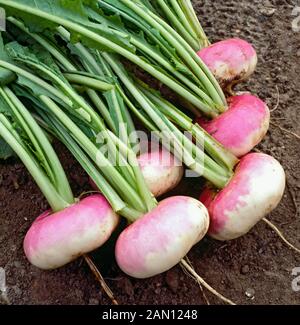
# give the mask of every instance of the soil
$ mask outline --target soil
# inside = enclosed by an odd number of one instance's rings
[[[282,131],[277,125],[290,131],[300,134],[300,34],[292,31],[292,11],[297,2],[289,0],[260,1],[234,0],[218,1],[193,1],[204,27],[211,39],[215,41],[230,37],[241,37],[253,43],[259,55],[259,64],[256,72],[249,82],[239,86],[239,90],[250,90],[266,100],[271,108],[277,108],[272,114],[273,123],[266,138],[258,149],[276,157],[285,167],[288,185],[284,198],[279,207],[268,218],[278,226],[291,242],[300,248],[300,223],[298,206],[300,205],[300,152],[299,139],[287,132]],[[0,266],[6,270],[8,297],[11,304],[111,304],[82,260],[78,260],[63,268],[48,272],[39,270],[28,263],[22,251],[22,240],[32,221],[47,208],[47,203],[21,163],[12,159],[0,164],[0,248]],[[247,236],[231,242],[222,243],[206,238],[190,252],[189,257],[196,271],[211,285],[221,293],[239,304],[300,304],[300,293],[293,292],[291,284],[293,279],[292,270],[296,267],[300,267],[300,255],[287,248],[273,231],[261,221]],[[120,271],[110,257],[113,244],[109,243],[105,248],[93,254],[95,260],[120,304],[218,304],[222,304],[219,299],[204,290],[206,299],[197,284],[178,266],[166,273],[147,280],[136,280],[128,277]],[[57,150],[68,173],[75,194],[80,195],[83,190],[90,190],[87,177],[62,146],[57,145]],[[201,179],[190,179],[183,182],[176,191],[177,194],[187,194],[197,197],[201,190]]]

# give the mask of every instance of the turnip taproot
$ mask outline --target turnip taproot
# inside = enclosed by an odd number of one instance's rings
[[[208,47],[204,48],[197,53],[198,55],[209,68],[215,76],[223,88],[229,88],[233,85],[245,80],[248,79],[255,69],[258,61],[256,52],[252,45],[241,39],[235,38],[217,42]]]
[[[119,217],[113,210],[105,198],[101,195],[94,195],[88,197],[73,205],[59,212],[53,213],[49,210],[36,219],[28,231],[24,240],[24,249],[27,259],[34,265],[42,269],[52,269],[60,267],[70,262],[78,257],[99,247],[107,241],[116,227],[119,221]]]
[[[218,193],[207,187],[200,197],[200,201],[207,207],[210,215],[210,224],[209,235],[216,239],[223,241],[237,238],[244,235],[251,230],[252,227],[269,213],[278,206],[284,192],[286,179],[284,170],[278,161],[272,157],[264,154],[256,153],[252,153],[242,158],[237,168],[235,174],[227,186]]]
[[[148,278],[168,270],[180,262],[193,246],[201,240],[205,235],[209,226],[209,218],[207,210],[203,204],[197,200],[189,197],[171,197],[160,202],[157,207],[142,217],[137,221],[124,230],[118,238],[115,251],[117,263],[122,270],[129,275],[138,278]]]
[[[270,112],[266,104],[257,97],[249,94],[238,95],[228,98],[229,109],[218,117],[210,121],[205,120],[201,118],[196,120],[200,125],[220,143],[237,157],[241,157],[250,152],[256,145],[260,143],[268,131],[270,120]]]

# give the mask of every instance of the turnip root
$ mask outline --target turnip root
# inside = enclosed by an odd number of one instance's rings
[[[242,158],[236,170],[235,174],[227,186],[218,193],[207,187],[200,197],[200,201],[207,207],[210,215],[210,224],[209,235],[214,238],[221,241],[231,240],[244,235],[250,231],[252,227],[274,209],[277,207],[283,195],[285,187],[285,173],[282,167],[277,160],[270,156],[258,153],[252,153]]]
[[[146,278],[151,277],[166,271],[180,262],[193,246],[201,240],[205,235],[209,226],[209,218],[207,210],[203,204],[197,200],[189,197],[178,196],[180,197],[172,197],[161,201],[157,207],[124,230],[118,238],[115,251],[117,263],[122,270],[129,275],[136,278]]]
[[[49,210],[36,219],[27,233],[24,242],[24,251],[29,261],[34,265],[42,269],[52,269],[60,267],[74,260],[78,257],[99,247],[106,242],[119,222],[119,217],[112,209],[106,199],[101,195],[94,195],[88,197],[73,205],[59,212],[53,214]]]
[[[148,186],[152,194],[156,197],[160,196],[168,192],[173,189],[178,185],[182,178],[184,169],[182,165],[176,159],[171,153],[164,149],[159,150],[142,154],[138,157],[138,161],[143,175]]]
[[[257,97],[249,94],[238,95],[228,98],[229,109],[224,113],[213,120],[209,121],[200,119],[196,121],[219,142],[236,156],[241,157],[250,152],[256,145],[260,143],[266,134],[269,128],[270,118],[270,111],[265,103]]]
[[[237,39],[229,39],[215,43],[208,47],[204,48],[197,53],[202,60],[209,68],[215,76],[223,88],[229,88],[233,85],[245,80],[254,72],[257,64],[257,55],[255,50],[251,44],[243,40],[235,38]]]
[[[137,159],[144,177],[147,185],[154,197],[158,197],[170,191],[176,187],[182,179],[184,170],[183,165],[179,163],[175,157],[171,153],[164,149],[163,149],[153,151],[144,153],[138,156]],[[90,183],[94,190],[98,190],[96,185],[92,179],[90,179]]]

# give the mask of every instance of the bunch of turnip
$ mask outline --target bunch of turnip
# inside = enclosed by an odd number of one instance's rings
[[[221,192],[208,187],[200,197],[210,211],[211,221],[210,233],[215,233],[214,237],[218,238],[217,234],[228,223],[227,235],[220,235],[218,239],[227,240],[233,239],[245,234],[260,220],[276,207],[282,198],[285,186],[285,175],[281,166],[274,158],[261,154],[249,154],[254,147],[261,142],[268,130],[270,119],[270,112],[266,104],[257,97],[250,94],[233,95],[232,87],[250,77],[257,65],[257,54],[252,45],[241,39],[230,39],[210,45],[208,40],[197,18],[190,1],[150,1],[152,7],[148,9],[152,18],[155,13],[162,16],[182,37],[181,42],[186,48],[190,47],[194,49],[199,57],[213,73],[222,88],[232,95],[227,100],[228,105],[223,113],[210,120],[204,117],[197,118],[197,122],[212,136],[229,151],[241,160],[235,169],[235,175],[228,182]],[[185,129],[191,128],[174,107],[161,99],[158,95],[146,90],[148,98],[161,106],[161,111],[170,119]],[[139,10],[132,5],[132,9],[137,15]],[[156,24],[148,19],[149,24]],[[273,186],[270,186],[270,178],[272,181]],[[163,21],[161,24],[167,28]],[[177,34],[177,40],[181,39]],[[190,132],[196,137],[196,133]]]
[[[89,103],[70,85],[46,52],[43,58],[47,57],[47,63],[51,62],[50,67],[30,48],[26,48],[17,43],[6,43],[5,50],[11,59],[0,61],[0,66],[17,75],[12,86],[20,98],[25,98],[31,101],[31,107],[38,122],[48,131],[64,143],[95,182],[102,194],[90,196],[78,202],[72,197],[70,204],[59,206],[60,201],[56,202],[53,198],[59,197],[54,188],[49,188],[35,174],[44,167],[42,162],[31,162],[14,143],[14,137],[18,138],[17,131],[8,136],[4,131],[3,136],[27,166],[28,162],[36,166],[29,169],[48,200],[52,208],[37,218],[28,231],[24,241],[24,250],[29,262],[42,269],[51,269],[63,266],[78,257],[99,247],[108,239],[118,223],[119,215],[125,217],[131,225],[123,232],[118,241],[116,252],[117,259],[124,250],[141,248],[139,259],[128,259],[136,272],[130,275],[142,278],[153,276],[169,269],[181,261],[193,246],[206,235],[209,225],[209,217],[206,207],[198,200],[184,196],[171,197],[158,203],[147,186],[142,172],[150,179],[156,164],[167,153],[163,150],[145,157],[141,156],[137,159],[130,146],[119,139],[113,132],[108,129]],[[127,164],[115,163],[98,149],[94,142],[93,137],[100,128],[109,144],[110,153],[116,150],[122,159],[128,158]],[[168,189],[176,185],[182,176],[182,165],[173,172],[163,171],[159,174],[165,178],[164,184],[155,184],[157,196],[165,191],[161,188],[167,184]],[[76,103],[80,103],[82,109],[92,117],[92,122],[89,127],[90,137],[84,132],[85,128],[81,129],[83,111],[74,111],[70,117],[65,112],[70,112]],[[103,81],[101,87],[111,96],[119,94],[108,84]],[[34,93],[30,93],[20,77],[25,77],[32,82]],[[144,247],[144,241],[157,243],[157,254],[153,256],[153,247]],[[43,135],[40,151],[54,153],[46,149],[46,136]],[[27,113],[30,117],[35,132],[42,132],[31,115]],[[28,71],[28,67],[36,68],[36,75]],[[67,187],[65,176],[61,181],[63,187]],[[159,243],[164,243],[164,250],[159,249]],[[133,233],[136,238],[135,243],[130,239]],[[18,66],[10,63],[11,60],[18,62]],[[61,86],[68,95],[66,97],[60,88]],[[46,89],[51,97],[44,95]],[[81,120],[78,127],[74,121]],[[19,99],[14,95],[17,102],[22,105]],[[175,167],[175,157],[171,158]],[[80,82],[87,81],[81,77]],[[30,145],[20,144],[25,147]],[[120,106],[124,108],[121,101]]]
[[[20,38],[20,43],[7,41],[1,45],[0,67],[15,77],[6,80],[10,87],[0,88],[1,99],[8,105],[6,114],[0,113],[0,134],[18,154],[38,184],[53,209],[38,217],[29,230],[24,241],[25,254],[31,263],[43,269],[50,269],[62,266],[82,255],[99,247],[106,242],[118,224],[120,216],[128,220],[128,226],[120,235],[116,242],[115,255],[119,267],[128,275],[138,278],[147,278],[166,271],[181,262],[197,280],[203,281],[190,267],[183,257],[207,234],[218,240],[232,240],[244,235],[278,205],[284,193],[286,173],[276,159],[261,153],[249,153],[267,134],[270,118],[270,111],[264,102],[251,94],[233,95],[233,85],[246,79],[253,73],[257,63],[257,55],[252,46],[239,38],[210,44],[189,1],[161,0],[157,1],[105,0],[85,2],[75,0],[82,10],[76,14],[67,6],[55,1],[51,7],[43,6],[42,1],[0,0],[0,4],[8,11],[8,32],[18,40],[20,33],[28,35],[28,39]],[[77,200],[73,197],[61,165],[44,133],[46,131],[59,139],[78,161],[90,177],[92,186],[101,193]],[[174,91],[196,119],[186,114],[128,71],[123,62],[124,58],[137,65]],[[200,200],[184,196],[169,197],[159,202],[155,199],[175,188],[183,177],[183,165],[207,180],[208,184],[200,196]],[[134,150],[137,139],[130,136],[136,131],[132,116],[136,118],[150,131],[154,132],[163,146],[151,151]],[[25,143],[14,123],[20,124],[27,138]],[[30,113],[20,100],[30,101]],[[118,15],[118,20],[111,19],[112,14]],[[226,91],[231,96],[226,99]],[[52,42],[59,39],[58,45]]]

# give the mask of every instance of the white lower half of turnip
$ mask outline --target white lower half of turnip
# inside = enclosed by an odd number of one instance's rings
[[[119,266],[126,274],[136,278],[148,278],[164,272],[170,269],[181,261],[195,244],[199,242],[205,235],[209,226],[209,218],[207,210],[203,204],[197,200],[189,197],[181,197],[171,197],[160,202],[158,206],[125,229],[118,238],[115,251],[116,259]]]

